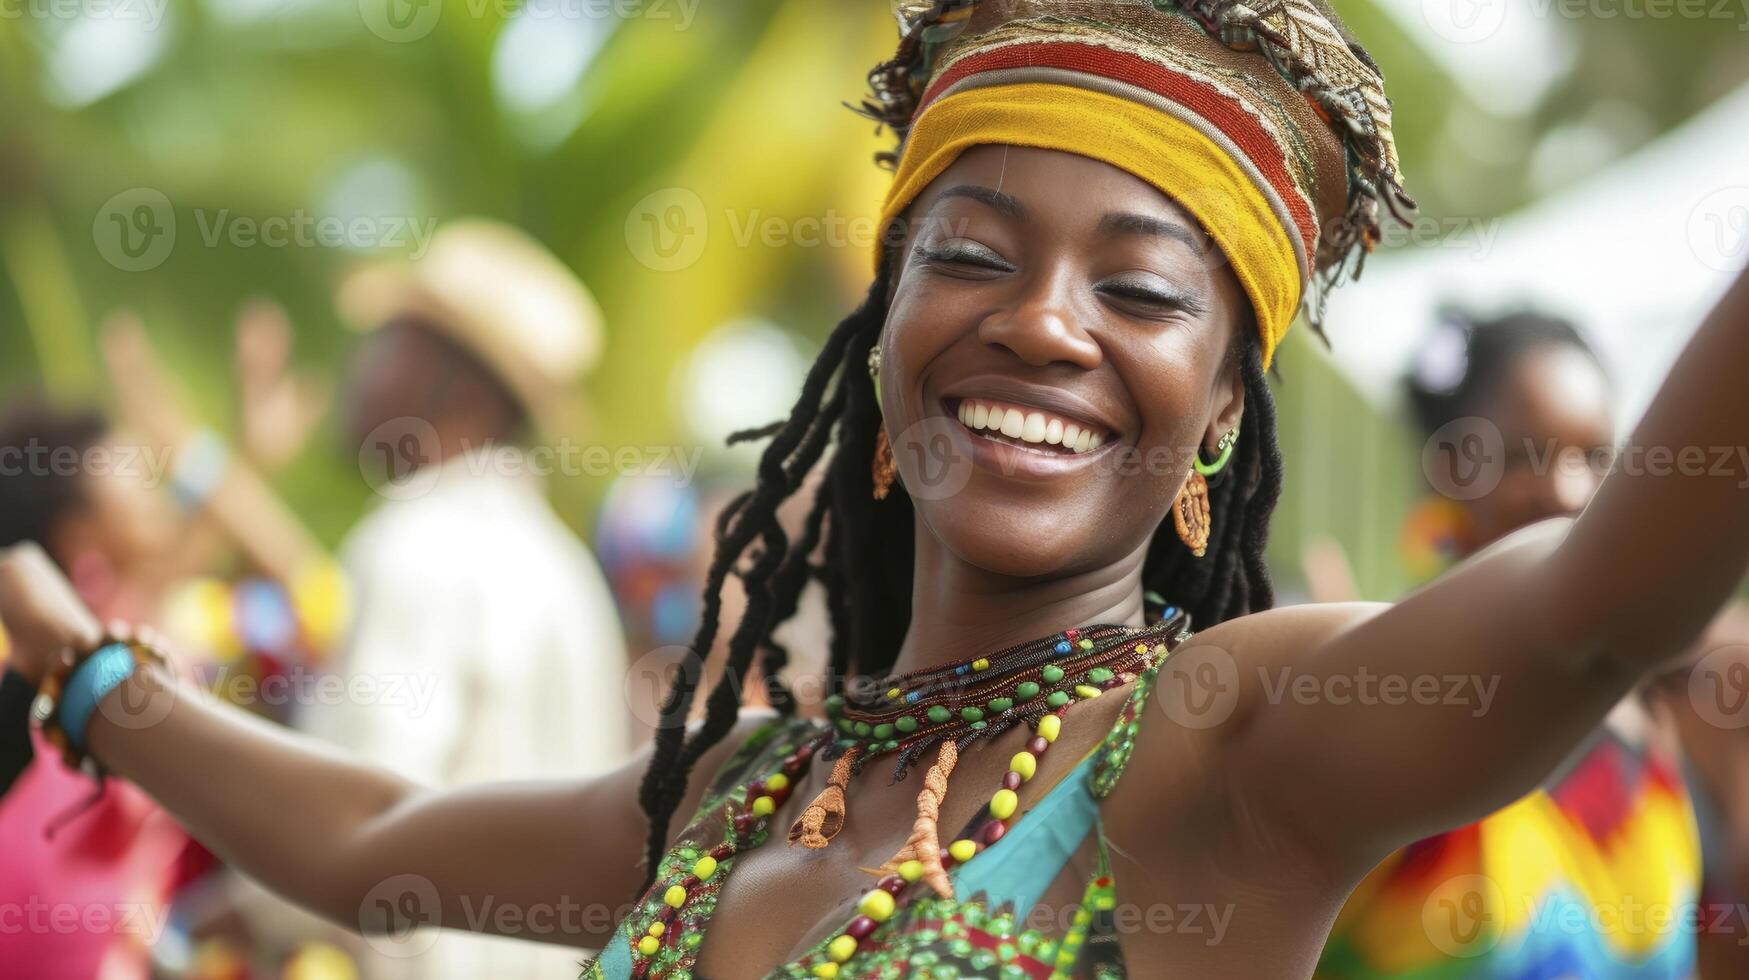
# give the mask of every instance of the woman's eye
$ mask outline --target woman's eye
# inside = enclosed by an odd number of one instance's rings
[[[1203,312],[1202,304],[1193,297],[1175,288],[1161,283],[1119,279],[1101,283],[1097,288],[1099,292],[1125,301],[1166,311],[1182,311],[1194,314]]]
[[[953,241],[944,243],[920,245],[916,253],[926,261],[943,264],[977,267],[999,271],[1013,271],[1013,266],[992,250],[976,243],[964,241]]]

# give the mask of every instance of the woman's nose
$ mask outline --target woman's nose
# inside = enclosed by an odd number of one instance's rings
[[[1041,276],[1026,285],[1011,304],[985,318],[979,328],[980,339],[989,344],[1005,347],[1027,363],[1039,366],[1063,361],[1090,371],[1104,359],[1100,346],[1083,325],[1083,317],[1077,311],[1071,286],[1062,276]]]

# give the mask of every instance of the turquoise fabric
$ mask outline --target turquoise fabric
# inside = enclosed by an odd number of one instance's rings
[[[1001,839],[952,871],[955,894],[964,898],[984,894],[988,908],[996,908],[1011,902],[1015,918],[1025,918],[1098,823],[1098,806],[1089,786],[1098,753],[1093,751],[1039,801]]]

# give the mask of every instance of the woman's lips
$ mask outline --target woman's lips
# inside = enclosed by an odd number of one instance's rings
[[[1056,455],[1083,454],[1096,450],[1113,435],[1109,431],[1081,420],[1069,418],[1044,409],[1016,403],[979,398],[964,398],[949,409],[967,429],[986,440]]]

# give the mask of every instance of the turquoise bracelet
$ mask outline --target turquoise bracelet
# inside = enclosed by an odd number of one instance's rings
[[[85,752],[85,734],[90,719],[101,699],[134,674],[136,663],[132,650],[124,643],[111,643],[100,648],[76,668],[68,679],[59,701],[58,725],[70,744],[80,752]]]

